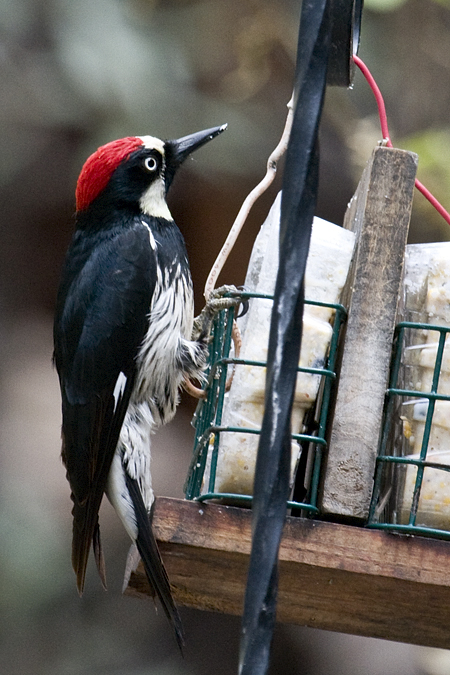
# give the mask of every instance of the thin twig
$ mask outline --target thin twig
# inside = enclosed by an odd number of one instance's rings
[[[260,182],[249,194],[244,201],[224,243],[212,267],[206,282],[204,292],[205,299],[208,300],[215,286],[218,277],[232,249],[252,207],[256,200],[264,193],[274,180],[276,174],[278,161],[286,151],[292,125],[293,111],[293,98],[287,103],[288,112],[284,130],[278,145],[268,158],[266,174]]]
[[[268,188],[274,180],[276,174],[278,161],[286,151],[292,125],[293,113],[293,96],[287,104],[288,112],[284,129],[278,144],[268,159],[266,174],[260,182],[248,195],[244,201],[226,239],[212,267],[205,284],[204,297],[208,300],[215,286],[217,280],[254,203]],[[205,392],[194,385],[187,377],[182,384],[183,388],[192,396],[196,398],[205,398]],[[238,358],[242,341],[239,329],[234,320],[232,337],[235,347],[235,356]],[[234,373],[234,368],[226,384],[226,392],[230,388]]]

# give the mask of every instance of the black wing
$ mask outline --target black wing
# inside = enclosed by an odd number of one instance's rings
[[[68,255],[59,293],[54,332],[55,349],[54,358],[59,375],[62,397],[62,456],[71,488],[74,507],[72,562],[77,578],[78,591],[82,593],[90,547],[93,542],[97,565],[103,583],[105,583],[103,558],[100,543],[98,515],[109,472],[135,379],[136,357],[148,326],[148,314],[156,280],[156,257],[150,245],[148,229],[139,222],[125,231],[92,235],[77,233]]]

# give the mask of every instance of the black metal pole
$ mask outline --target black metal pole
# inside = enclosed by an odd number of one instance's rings
[[[265,408],[255,473],[253,505],[252,545],[242,624],[239,675],[263,675],[267,672],[276,614],[278,583],[278,554],[288,498],[291,448],[290,419],[295,388],[301,342],[303,307],[303,281],[317,196],[318,178],[318,131],[327,79],[327,69],[331,30],[330,0],[303,0],[299,34],[294,103],[294,120],[288,147],[282,189],[280,244],[280,258],[271,323],[267,368]]]

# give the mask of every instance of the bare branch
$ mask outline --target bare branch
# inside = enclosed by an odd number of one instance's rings
[[[293,111],[293,98],[287,103],[288,112],[284,130],[280,140],[277,146],[268,158],[266,174],[260,182],[249,194],[244,201],[224,243],[212,267],[206,282],[204,292],[205,299],[208,300],[215,286],[218,277],[231,251],[242,228],[253,205],[260,196],[266,191],[273,181],[276,174],[278,161],[286,151],[292,125]]]

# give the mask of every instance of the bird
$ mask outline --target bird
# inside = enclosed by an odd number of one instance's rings
[[[151,525],[151,512],[154,501],[150,469],[150,437],[154,430],[173,418],[178,401],[180,384],[187,378],[201,378],[206,364],[210,328],[214,314],[228,300],[217,294],[194,321],[193,288],[185,242],[168,208],[166,196],[178,168],[190,154],[224,131],[228,125],[221,125],[173,140],[164,140],[148,135],[127,137],[109,142],[96,150],[83,165],[76,186],[75,230],[65,258],[57,297],[54,324],[54,361],[60,382],[62,413],[62,459],[71,491],[73,523],[72,560],[79,595],[83,593],[91,545],[101,581],[106,590],[105,565],[100,536],[99,510],[104,494],[112,504],[132,541],[129,561],[140,555],[150,586],[158,597],[174,631],[180,650],[184,643],[183,628]],[[230,298],[227,307],[236,302]]]

